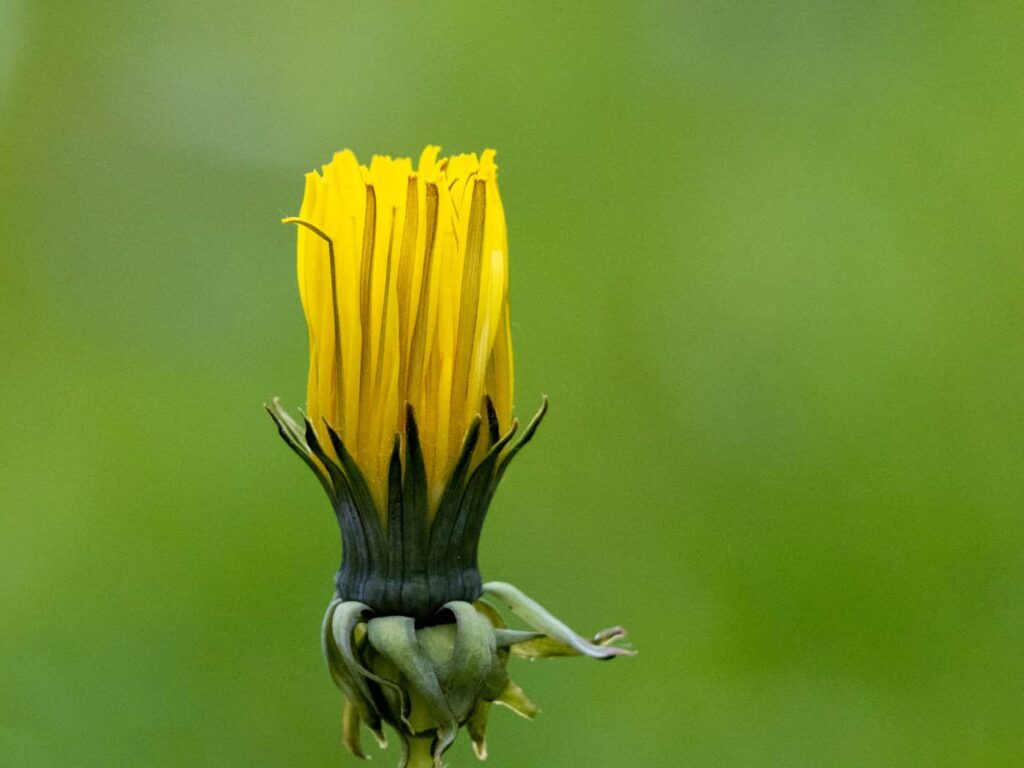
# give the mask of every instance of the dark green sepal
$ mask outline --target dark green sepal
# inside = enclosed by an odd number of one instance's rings
[[[489,445],[492,446],[497,443],[501,436],[499,419],[493,402],[489,395],[484,395],[484,401],[485,411],[488,428],[489,441]]]
[[[401,591],[401,603],[407,615],[424,616],[431,612],[427,565],[427,554],[429,545],[427,525],[428,509],[428,496],[425,464],[419,437],[418,426],[412,405],[406,404],[406,416],[405,467],[402,500],[403,506],[402,522],[405,571]]]
[[[389,460],[387,493],[388,517],[387,535],[388,539],[387,577],[385,586],[384,603],[389,606],[400,606],[402,601],[402,586],[406,569],[404,536],[405,536],[401,457],[401,438],[396,434],[394,438],[393,449]]]
[[[501,461],[495,474],[493,485],[493,489],[496,489],[502,478],[508,466],[517,453],[528,444],[535,434],[547,412],[548,408],[548,400],[546,396],[542,396],[542,404],[537,412],[528,424],[524,432],[520,438]]]
[[[380,522],[372,503],[368,510],[364,505],[366,496],[357,496],[357,483],[366,489],[361,474],[354,478],[325,452],[310,421],[306,419],[306,439],[317,458],[327,467],[336,490],[335,510],[342,536],[342,562],[335,579],[336,591],[343,600],[353,600],[374,605],[382,592],[383,566],[386,562],[386,550],[380,534]],[[333,442],[337,434],[328,429]]]
[[[281,408],[279,398],[274,398],[271,405],[263,405],[277,427],[279,434],[286,443],[303,461],[315,474],[333,503],[335,496],[335,492],[330,479],[324,468],[318,465],[313,459],[313,455],[303,436],[302,432],[294,420]]]
[[[306,419],[304,440],[312,452],[329,473],[334,490],[333,501],[336,518],[339,525],[342,542],[342,558],[338,573],[335,578],[335,583],[339,593],[344,599],[361,599],[361,583],[370,562],[366,539],[356,505],[352,495],[348,480],[343,471],[323,449],[313,425]]]
[[[351,455],[341,438],[331,425],[324,421],[329,438],[348,480],[352,495],[358,509],[366,524],[367,534],[376,548],[383,551],[383,534],[378,514],[367,484],[360,469]]]
[[[448,542],[446,567],[458,581],[463,594],[472,595],[474,600],[482,593],[482,581],[477,560],[478,545],[492,494],[491,489],[496,464],[503,449],[512,439],[518,428],[518,421],[514,420],[507,434],[493,443],[482,461],[472,472],[463,492],[457,517],[452,527]]]
[[[452,530],[459,512],[466,478],[474,451],[478,442],[481,429],[481,418],[477,414],[467,431],[456,464],[443,492],[436,516],[430,530],[427,563],[430,603],[438,608],[445,603],[454,600],[476,601],[480,594],[464,594],[461,589],[462,578],[451,569],[448,556]]]
[[[339,592],[345,599],[357,599],[374,606],[383,603],[386,588],[385,579],[388,559],[387,544],[382,528],[380,517],[361,471],[337,432],[325,420],[324,424],[333,447],[338,457],[348,483],[350,493],[365,539],[368,558],[368,567],[358,584],[356,594],[346,594],[338,584]]]

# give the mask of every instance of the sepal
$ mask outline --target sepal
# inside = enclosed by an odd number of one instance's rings
[[[306,463],[316,476],[332,501],[336,498],[335,491],[330,475],[323,465],[318,462],[306,440],[303,430],[288,414],[281,406],[279,398],[274,397],[270,405],[264,404],[265,408],[277,427],[280,435],[289,447]]]

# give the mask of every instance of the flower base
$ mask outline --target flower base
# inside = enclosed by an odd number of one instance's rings
[[[601,660],[634,653],[613,644],[626,634],[619,626],[599,633],[592,641],[586,640],[510,584],[495,582],[483,586],[484,597],[503,604],[532,628],[527,631],[508,629],[498,611],[485,599],[475,602],[453,601],[443,606],[435,624],[419,625],[411,616],[377,615],[365,604],[337,599],[329,604],[323,626],[323,649],[332,678],[346,697],[344,742],[355,756],[363,757],[358,727],[364,723],[384,745],[383,723],[396,729],[403,743],[403,768],[430,765],[441,768],[444,755],[462,726],[466,726],[480,760],[486,756],[485,729],[491,702],[503,705],[531,720],[538,710],[508,676],[506,666],[510,656],[529,658],[584,655]]]

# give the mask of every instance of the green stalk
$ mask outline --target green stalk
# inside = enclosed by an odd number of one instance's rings
[[[411,737],[407,739],[407,747],[408,751],[404,768],[434,768],[435,764],[431,749],[432,745],[432,739],[411,738]]]

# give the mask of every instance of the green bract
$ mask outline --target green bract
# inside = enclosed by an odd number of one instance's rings
[[[418,625],[410,616],[376,615],[363,603],[334,599],[328,607],[323,627],[323,648],[332,677],[345,695],[344,742],[353,755],[363,757],[358,728],[362,722],[374,732],[382,746],[386,743],[381,724],[387,722],[399,732],[403,746],[403,767],[413,765],[427,755],[437,768],[461,726],[466,726],[478,758],[486,757],[485,730],[490,704],[498,703],[531,720],[538,710],[506,673],[509,655],[527,658],[584,655],[603,660],[633,652],[610,644],[625,634],[618,626],[599,633],[592,641],[586,640],[512,585],[496,582],[483,585],[484,596],[502,603],[532,627],[532,631],[507,629],[499,613],[486,600],[448,602],[436,617],[440,623]]]

